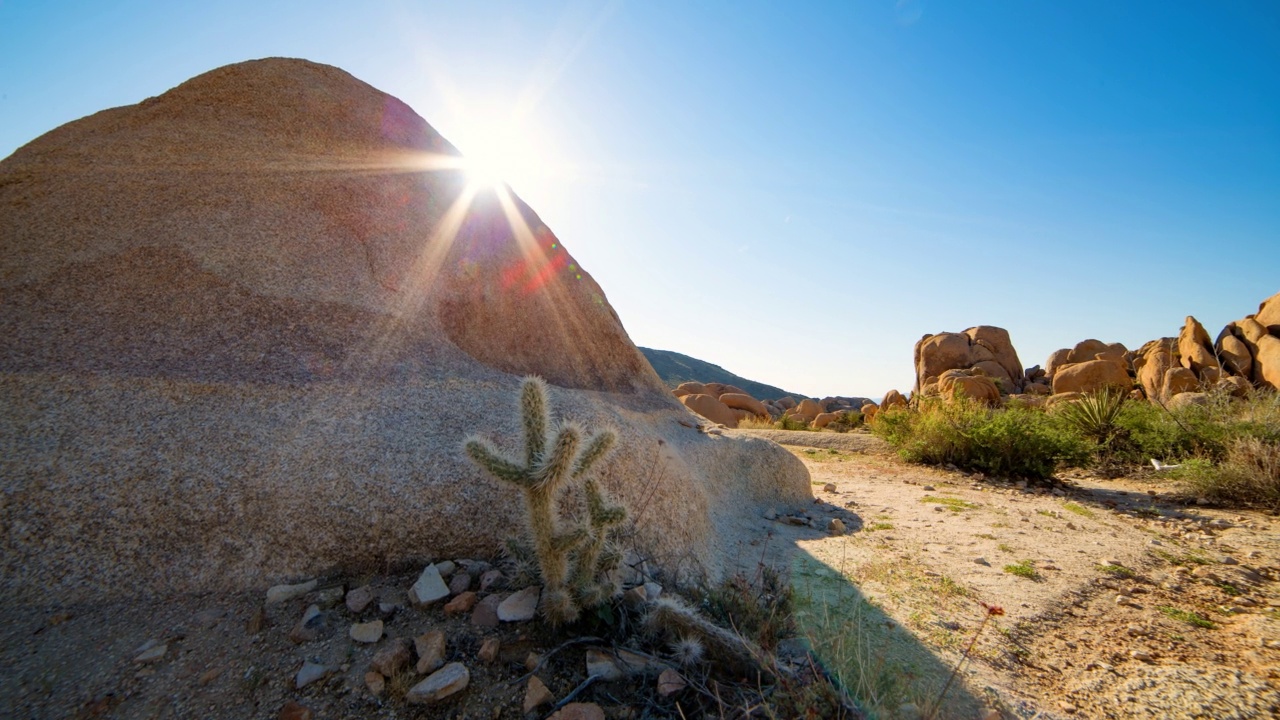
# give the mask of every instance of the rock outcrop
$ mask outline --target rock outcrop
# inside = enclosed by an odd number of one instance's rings
[[[452,146],[400,101],[332,67],[297,60],[267,59],[218,68],[137,105],[108,110],[55,129],[0,162],[0,522],[0,585],[11,603],[55,596],[67,603],[124,594],[221,591],[308,575],[337,566],[355,569],[415,558],[492,554],[523,522],[516,492],[484,477],[459,451],[464,436],[478,431],[508,448],[522,433],[513,407],[521,374],[539,374],[553,384],[549,400],[557,416],[618,428],[619,446],[599,468],[600,481],[625,505],[653,495],[639,535],[655,554],[698,559],[714,576],[733,549],[718,542],[728,526],[759,511],[753,505],[800,502],[811,497],[806,470],[789,452],[762,440],[701,434],[631,342],[600,288],[531,209],[508,192],[469,185]],[[664,475],[660,484],[650,473],[659,455]]]
[[[966,370],[971,375],[982,375],[990,378],[1003,393],[1021,392],[1024,381],[1024,372],[1006,329],[989,326],[976,326],[959,333],[945,332],[923,336],[913,349],[916,374],[915,392],[927,395],[940,393],[939,379],[947,370]]]

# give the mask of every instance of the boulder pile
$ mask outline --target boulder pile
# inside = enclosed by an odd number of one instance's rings
[[[837,396],[826,397],[820,400],[787,396],[777,399],[758,400],[734,385],[713,382],[703,383],[690,381],[680,384],[672,392],[686,407],[711,422],[735,429],[742,420],[753,419],[769,422],[787,417],[822,429],[837,421],[845,412],[860,411],[869,404],[875,406],[866,398]]]

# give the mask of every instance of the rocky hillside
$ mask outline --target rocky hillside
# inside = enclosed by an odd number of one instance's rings
[[[659,376],[670,388],[674,389],[684,382],[720,383],[740,388],[757,399],[779,399],[786,396],[797,398],[809,397],[802,393],[787,392],[777,387],[743,378],[718,366],[677,352],[640,347],[640,351],[649,361]]]

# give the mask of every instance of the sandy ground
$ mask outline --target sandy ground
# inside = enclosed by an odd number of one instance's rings
[[[810,471],[816,501],[803,507],[763,508],[760,517],[722,539],[737,546],[743,572],[758,572],[761,563],[785,569],[796,591],[796,620],[822,671],[888,718],[1265,718],[1280,715],[1280,521],[1263,514],[1178,504],[1156,476],[1106,480],[1079,475],[1042,488],[903,464],[868,434],[752,432],[787,442]],[[258,617],[265,588],[230,596],[191,596],[65,607],[55,596],[39,607],[0,607],[0,718],[276,718],[289,701],[303,703],[318,718],[546,718],[548,706],[527,715],[520,710],[528,653],[545,653],[564,639],[530,624],[483,628],[433,609],[412,609],[403,597],[417,570],[404,567],[377,576],[322,578],[317,592],[270,608]],[[413,637],[434,628],[448,635],[448,659],[467,663],[473,677],[461,700],[433,708],[372,697],[363,681],[370,659],[394,637]],[[582,695],[601,704],[610,718],[675,716],[674,701],[645,705],[634,689],[599,684]],[[539,674],[561,700],[584,679],[582,647],[559,653]],[[368,583],[393,611],[350,614],[332,591]],[[328,604],[317,638],[298,643],[288,637],[307,605]],[[387,633],[377,645],[355,643],[347,635],[351,623],[384,616]],[[294,678],[305,661],[329,667],[327,678],[298,690]],[[500,639],[502,651],[492,663],[478,660],[479,649],[490,637]],[[150,663],[135,659],[149,641],[167,645],[166,654]],[[944,696],[942,687],[976,636],[970,655]],[[403,692],[412,676],[394,679],[388,696]],[[827,531],[832,517],[844,523],[845,533]],[[1001,607],[1003,614],[989,617],[982,603]]]
[[[936,710],[939,717],[985,717],[995,710],[1005,717],[1192,718],[1280,717],[1280,524],[1274,516],[1176,503],[1169,484],[1152,475],[1106,481],[1080,473],[1060,477],[1063,483],[1036,487],[901,463],[870,435],[765,432],[791,446],[810,469],[817,502],[806,508],[777,508],[780,520],[760,522],[769,547],[760,554],[791,566],[798,594],[822,599],[801,612],[821,658],[849,687],[879,688],[888,714],[908,717]],[[936,697],[987,613],[982,603],[999,606],[1005,614],[991,617],[955,685],[940,704]],[[824,641],[850,625],[857,622],[872,640],[859,650]],[[831,516],[842,517],[851,532],[837,537],[822,531]],[[790,525],[787,517],[810,516],[817,528]],[[909,678],[911,687],[893,687],[894,678]]]

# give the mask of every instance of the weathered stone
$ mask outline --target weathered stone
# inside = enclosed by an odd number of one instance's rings
[[[474,608],[470,620],[471,624],[482,627],[497,627],[499,623],[499,618],[497,613],[497,609],[503,598],[499,595],[494,594],[486,596],[477,603]]]
[[[587,676],[592,677],[598,677],[602,680],[609,681],[620,679],[624,676],[624,672],[614,659],[612,655],[604,651],[592,648],[586,651],[585,657]]]
[[[660,673],[657,682],[657,691],[660,696],[665,698],[682,690],[687,687],[687,683],[681,675],[673,669],[668,668]]]
[[[1161,396],[1166,402],[1176,395],[1195,391],[1199,389],[1200,383],[1194,372],[1187,368],[1179,367],[1170,367],[1165,374]]]
[[[1204,406],[1209,404],[1210,398],[1207,393],[1199,392],[1184,392],[1173,395],[1167,402],[1169,409],[1177,409],[1189,407],[1195,405]]]
[[[972,375],[963,370],[946,370],[940,377],[938,383],[941,396],[949,402],[955,402],[963,398],[990,405],[999,405],[1001,401],[999,388],[991,378],[983,376]]]
[[[434,563],[434,564],[442,578],[449,578],[455,571],[457,567],[453,561],[449,560],[445,560]]]
[[[337,586],[318,590],[310,594],[308,599],[323,609],[330,609],[344,599],[344,588],[340,586]]]
[[[304,583],[289,585],[277,585],[268,589],[266,596],[266,604],[271,605],[281,603],[299,597],[303,596],[315,589],[317,582],[315,579]]]
[[[452,595],[457,595],[468,590],[472,582],[472,578],[470,574],[466,572],[457,572],[450,578],[449,585],[449,590]]]
[[[390,677],[395,675],[407,667],[411,659],[411,648],[413,643],[409,638],[399,637],[393,639],[384,647],[377,652],[371,660],[370,665],[371,669],[385,676]]]
[[[432,672],[443,666],[446,652],[446,639],[444,633],[439,630],[433,630],[419,636],[414,639],[415,650],[419,658],[415,668],[419,674]]]
[[[497,616],[500,621],[507,622],[523,622],[533,619],[536,615],[538,601],[540,594],[540,588],[532,586],[516,592],[504,599],[497,607]]]
[[[768,417],[770,413],[764,404],[747,394],[735,393],[726,393],[719,396],[719,401],[731,409],[737,409],[746,411],[752,415],[758,417]]]
[[[362,613],[374,599],[372,588],[368,585],[363,586],[349,591],[346,595],[345,601],[347,609],[354,614]]]
[[[1128,374],[1125,363],[1121,360],[1110,360],[1096,359],[1065,366],[1059,369],[1054,376],[1052,385],[1054,394],[1074,392],[1085,393],[1093,393],[1107,387],[1118,388],[1127,393],[1132,385],[1132,381]]]
[[[152,641],[145,644],[137,651],[133,661],[139,664],[148,664],[155,663],[162,659],[167,654],[167,644]]]
[[[449,596],[449,588],[445,583],[436,565],[432,564],[425,568],[418,579],[410,589],[409,594],[410,601],[418,606],[426,606]]]
[[[488,664],[492,664],[498,657],[501,646],[501,641],[495,637],[484,639],[476,657],[482,662]]]
[[[314,682],[322,679],[328,676],[332,671],[330,667],[316,663],[306,661],[296,675],[295,680],[295,688],[300,689]]]
[[[806,421],[811,422],[823,411],[821,407],[814,399],[805,398],[798,403],[794,410],[793,414],[803,417]]]
[[[382,674],[372,671],[367,671],[364,676],[365,683],[367,688],[373,696],[381,697],[385,690],[385,678]]]
[[[1259,311],[1254,315],[1254,319],[1258,324],[1267,329],[1270,334],[1280,336],[1280,292],[1259,303]]]
[[[1215,348],[1225,368],[1235,375],[1248,379],[1252,378],[1253,364],[1252,355],[1248,347],[1242,339],[1235,334],[1238,330],[1235,323],[1229,323],[1220,333],[1215,344]]]
[[[503,573],[495,568],[484,572],[480,577],[479,590],[482,592],[486,592],[496,587],[500,587],[505,579]]]
[[[1188,368],[1199,377],[1203,377],[1202,372],[1208,368],[1218,368],[1219,364],[1213,353],[1212,342],[1204,328],[1193,316],[1187,316],[1183,327],[1178,336],[1178,350],[1182,366]]]
[[[841,415],[837,413],[825,412],[817,415],[812,422],[813,427],[819,429],[825,428],[833,422],[837,421]]]
[[[844,535],[846,530],[845,525],[841,519],[837,518],[831,518],[827,525],[827,532],[832,535]]]
[[[293,642],[299,644],[316,641],[326,629],[325,618],[318,605],[311,605],[306,608],[302,617],[290,632],[289,639]]]
[[[309,708],[295,701],[288,701],[281,709],[277,716],[277,720],[314,720],[314,712]]]
[[[461,614],[471,612],[479,600],[476,592],[472,591],[466,591],[461,593],[446,604],[443,609],[446,615]]]
[[[673,392],[676,397],[681,397],[686,395],[699,394],[706,394],[706,388],[702,383],[694,382],[687,382],[679,384]]]
[[[554,696],[542,680],[535,676],[530,676],[526,686],[526,689],[522,706],[522,712],[526,715],[538,708],[554,701]]]
[[[349,630],[349,635],[352,640],[359,643],[371,644],[379,641],[383,635],[384,629],[384,624],[382,620],[374,620],[369,622],[352,624]]]
[[[429,676],[411,688],[406,695],[406,700],[413,704],[428,704],[436,702],[459,692],[468,686],[470,678],[469,671],[466,666],[458,662],[454,662],[446,665]]]

